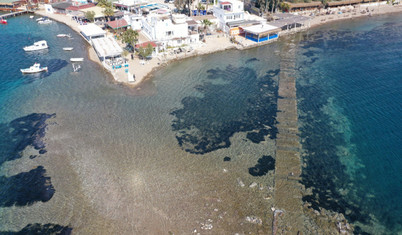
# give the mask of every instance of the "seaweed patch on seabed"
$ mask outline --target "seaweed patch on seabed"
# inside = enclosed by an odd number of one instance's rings
[[[304,152],[303,156],[304,166],[302,170],[302,178],[301,182],[307,189],[311,189],[312,194],[303,196],[303,201],[308,203],[310,207],[318,211],[322,208],[332,211],[344,214],[348,221],[353,222],[359,221],[364,224],[369,223],[370,217],[368,213],[362,212],[362,208],[357,207],[354,203],[350,202],[350,198],[346,199],[345,195],[338,189],[347,189],[348,185],[352,183],[346,172],[346,168],[341,162],[337,152],[338,146],[345,145],[345,140],[343,134],[338,132],[331,124],[331,117],[324,113],[323,109],[327,104],[328,96],[314,84],[307,84],[301,85],[297,83],[298,108],[303,112],[299,116],[299,121],[303,124],[299,126],[301,140]],[[303,77],[311,77],[310,73]],[[305,66],[311,66],[311,61]]]
[[[55,190],[51,183],[50,177],[45,176],[46,172],[42,165],[28,172],[23,172],[13,176],[9,177],[0,176],[0,207],[21,206],[25,206],[30,205],[38,201],[46,202],[50,200],[54,194]]]
[[[73,229],[67,226],[63,226],[56,224],[44,224],[44,225],[36,223],[37,224],[29,224],[26,226],[21,230],[17,232],[5,231],[0,231],[0,235],[22,235],[31,234],[56,235],[70,235]]]
[[[247,138],[256,143],[263,142],[265,135],[272,139],[276,138],[277,130],[275,126],[276,120],[278,86],[276,77],[278,76],[280,70],[272,70],[267,72],[264,76],[258,77],[256,73],[253,69],[245,67],[236,67],[228,65],[225,69],[212,69],[207,71],[207,81],[203,84],[196,87],[196,90],[202,93],[203,97],[187,97],[182,100],[183,108],[175,110],[170,113],[176,117],[172,124],[173,131],[176,131],[176,136],[178,143],[185,151],[196,154],[204,154],[218,149],[230,147],[231,143],[229,138],[238,132],[247,132]]]
[[[55,114],[36,113],[32,113],[32,114],[22,117],[16,119],[7,124],[0,124],[0,139],[2,140],[0,143],[0,164],[1,166],[4,162],[14,160],[22,157],[22,152],[27,146],[32,146],[42,154],[46,153],[45,144],[43,141],[43,137],[45,136],[46,129],[48,124],[46,122],[47,120],[56,116]],[[31,158],[31,159],[36,158],[34,154]]]
[[[16,119],[7,124],[0,124],[0,138],[2,141],[0,144],[0,166],[5,162],[14,160],[22,157],[23,150],[30,146],[39,151],[39,155],[46,153],[44,139],[47,125],[46,121],[56,115],[54,114],[34,113],[29,115]],[[55,191],[52,185],[49,177],[45,176],[46,170],[41,166],[38,167],[28,172],[23,172],[10,177],[0,176],[0,207],[19,206],[23,206],[30,205],[37,201],[45,202],[51,199]],[[33,159],[38,155],[31,155],[29,159]]]
[[[266,175],[269,171],[271,171],[275,169],[275,159],[271,156],[262,156],[258,161],[258,163],[253,167],[249,168],[249,174],[251,174],[253,176],[262,176]]]

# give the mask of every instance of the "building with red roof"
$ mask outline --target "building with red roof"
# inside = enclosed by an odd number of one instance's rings
[[[129,25],[126,21],[125,19],[118,19],[116,20],[107,22],[107,26],[112,29],[115,30],[125,28],[127,28]]]

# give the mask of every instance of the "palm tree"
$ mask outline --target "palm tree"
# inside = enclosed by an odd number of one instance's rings
[[[206,31],[209,26],[212,25],[212,22],[207,19],[203,19],[205,20],[201,20],[203,21],[201,22],[204,27],[204,35]]]

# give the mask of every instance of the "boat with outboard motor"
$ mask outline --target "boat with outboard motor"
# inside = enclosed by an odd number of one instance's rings
[[[48,68],[46,67],[40,67],[40,64],[39,63],[35,63],[34,65],[29,68],[24,69],[20,69],[20,70],[23,74],[27,74],[38,73],[45,71],[48,71]]]

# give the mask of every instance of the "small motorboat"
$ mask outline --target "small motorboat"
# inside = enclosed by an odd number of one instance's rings
[[[63,50],[66,51],[72,51],[73,49],[73,47],[64,47]]]
[[[81,62],[85,59],[83,58],[70,58],[70,61],[73,62]]]
[[[44,20],[44,18],[42,17],[36,19],[37,22],[40,21]]]
[[[7,24],[7,20],[6,20],[2,18],[0,18],[0,24]]]
[[[48,47],[47,42],[45,40],[41,40],[41,41],[36,42],[35,41],[33,45],[24,47],[24,51],[34,51],[38,50],[47,49]]]
[[[32,15],[31,14],[30,19],[33,19],[35,17]]]
[[[71,35],[67,34],[58,34],[57,37],[61,38],[66,37],[71,38]]]
[[[53,22],[53,21],[49,19],[46,19],[38,21],[39,24],[48,24]]]
[[[23,74],[27,74],[38,73],[45,71],[48,71],[48,68],[46,67],[40,67],[40,64],[39,63],[35,63],[34,65],[29,68],[25,69],[20,69],[20,70]]]

